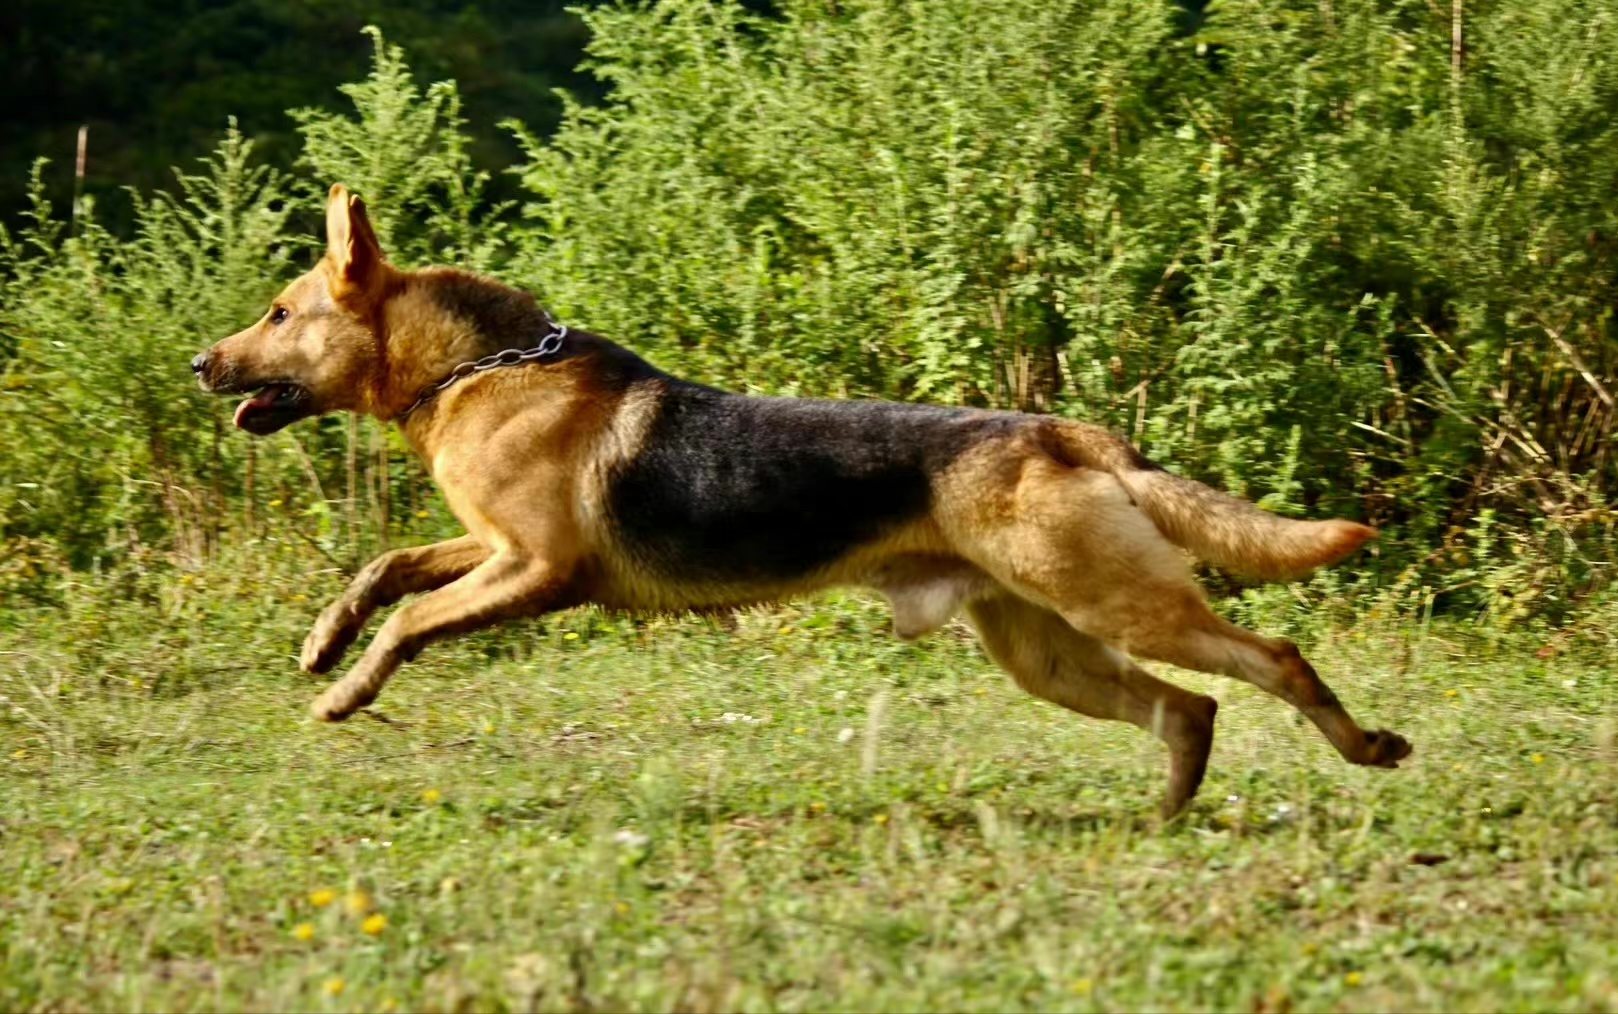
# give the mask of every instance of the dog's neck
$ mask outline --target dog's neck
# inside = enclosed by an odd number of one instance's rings
[[[386,421],[398,419],[431,387],[449,377],[458,367],[506,349],[534,348],[553,328],[549,318],[530,295],[486,278],[453,269],[434,268],[399,274],[376,325],[384,367],[372,398],[374,415]]]

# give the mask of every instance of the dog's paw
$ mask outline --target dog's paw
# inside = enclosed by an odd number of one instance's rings
[[[1409,756],[1413,751],[1411,744],[1399,734],[1385,729],[1365,732],[1365,752],[1361,764],[1392,769],[1398,767],[1398,762]]]
[[[375,693],[367,694],[355,690],[343,681],[339,681],[331,686],[311,703],[310,712],[313,717],[322,722],[341,722],[371,702],[375,698]]]
[[[324,694],[312,702],[309,709],[311,714],[316,720],[324,722],[342,722],[353,712],[344,710],[332,702],[328,701]]]
[[[358,630],[350,620],[347,608],[339,603],[325,609],[305,639],[300,654],[300,669],[311,674],[324,674],[334,668],[357,637]]]

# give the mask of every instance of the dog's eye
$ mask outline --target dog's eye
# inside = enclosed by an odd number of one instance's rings
[[[289,316],[289,311],[283,307],[278,307],[273,310],[270,318],[272,324],[278,325],[284,322]]]

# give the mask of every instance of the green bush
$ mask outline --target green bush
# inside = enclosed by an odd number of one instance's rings
[[[1375,560],[1355,569],[1398,600],[1510,622],[1530,613],[1556,618],[1607,581],[1612,559],[1612,444],[1618,256],[1618,3],[1565,0],[1477,3],[1214,0],[1193,33],[1175,3],[1132,0],[784,0],[771,18],[716,0],[668,0],[591,12],[590,67],[611,89],[603,106],[570,105],[556,135],[542,139],[515,125],[525,150],[522,208],[491,206],[470,160],[453,83],[420,88],[378,32],[373,76],[344,90],[354,112],[297,111],[305,152],[292,178],[253,166],[250,143],[232,131],[201,171],[136,204],[136,235],[119,240],[82,214],[70,229],[40,202],[0,255],[0,587],[149,550],[194,564],[226,537],[284,522],[341,567],[428,513],[426,479],[392,436],[370,425],[330,419],[256,444],[223,432],[223,409],[193,392],[184,365],[194,351],[250,321],[279,283],[317,254],[315,195],[339,178],[367,198],[395,261],[467,263],[533,290],[563,319],[621,340],[670,370],[755,392],[914,399],[1053,412],[1110,424],[1165,464],[1297,516],[1356,516],[1389,528]]]

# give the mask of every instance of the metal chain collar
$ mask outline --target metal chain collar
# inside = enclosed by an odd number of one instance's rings
[[[535,348],[523,350],[515,349],[506,349],[474,361],[463,362],[455,367],[445,379],[426,388],[413,404],[396,417],[396,421],[402,425],[417,409],[457,382],[475,374],[502,367],[517,366],[537,361],[558,351],[569,331],[568,326],[552,321],[547,313],[547,320],[555,330],[545,336]]]

